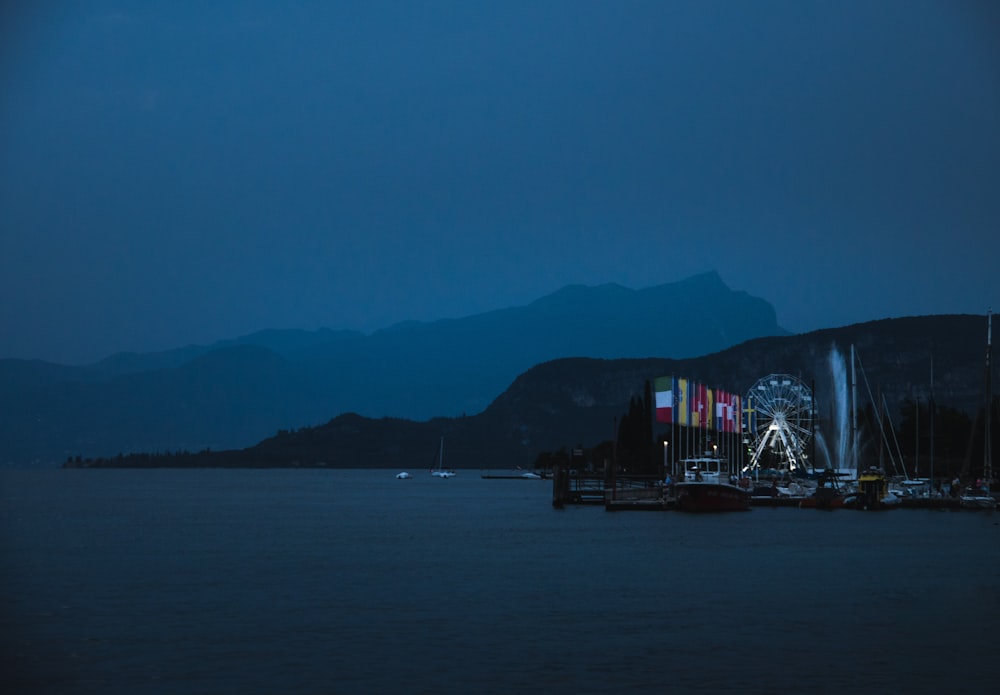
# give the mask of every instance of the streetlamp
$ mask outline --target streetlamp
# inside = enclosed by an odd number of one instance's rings
[[[664,468],[662,477],[663,485],[666,486],[668,477],[672,477],[672,468],[669,463],[669,442],[665,439],[663,442],[663,468]]]

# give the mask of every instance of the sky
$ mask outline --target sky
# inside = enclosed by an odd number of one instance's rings
[[[986,0],[526,1],[126,1],[15,2],[0,12],[0,356],[85,364],[120,351],[152,351],[213,342],[269,328],[376,330],[400,321],[454,318],[528,303],[566,285],[615,283],[638,290],[715,269],[729,287],[770,301],[781,326],[797,333],[881,318],[1000,310],[1000,4]]]

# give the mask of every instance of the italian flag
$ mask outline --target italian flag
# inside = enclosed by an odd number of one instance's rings
[[[659,377],[654,380],[656,408],[656,418],[657,422],[666,423],[672,423],[675,383],[673,377]]]

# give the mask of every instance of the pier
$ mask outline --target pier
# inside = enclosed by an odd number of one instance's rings
[[[662,480],[654,476],[645,475],[580,473],[575,470],[557,467],[552,470],[552,505],[557,508],[573,505],[603,506],[608,511],[671,511],[677,509],[677,501],[663,485]],[[962,510],[959,498],[947,496],[933,497],[914,497],[901,497],[899,508],[903,509]],[[803,497],[795,496],[758,496],[751,497],[751,508],[798,507]]]
[[[552,472],[553,488],[552,503],[554,507],[561,508],[567,505],[602,505],[619,509],[630,507],[655,508],[664,495],[662,480],[656,476],[616,474],[610,471],[600,474],[588,472],[582,473],[556,465]]]

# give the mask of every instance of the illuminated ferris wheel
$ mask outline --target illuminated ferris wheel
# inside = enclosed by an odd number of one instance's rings
[[[812,436],[813,402],[811,390],[798,378],[785,374],[773,374],[758,380],[748,392],[746,405],[749,416],[748,431],[751,449],[749,469],[758,470],[762,467],[793,471],[805,471],[809,466],[807,448]]]

